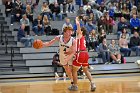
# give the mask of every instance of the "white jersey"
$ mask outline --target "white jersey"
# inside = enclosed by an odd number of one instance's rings
[[[66,64],[71,65],[72,65],[72,63],[73,59],[72,61],[73,57],[69,62],[64,62],[64,57],[65,59],[67,55],[63,53],[66,52],[70,51],[70,47],[74,44],[73,43],[74,38],[72,36],[70,39],[67,43],[64,43],[63,36],[64,35],[60,35],[59,45],[60,51],[59,49],[59,53],[60,57],[59,55],[60,61],[60,63],[63,65],[68,65]]]

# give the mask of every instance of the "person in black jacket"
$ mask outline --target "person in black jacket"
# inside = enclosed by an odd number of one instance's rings
[[[6,1],[5,6],[5,13],[7,18],[9,13],[10,15],[13,8],[13,3],[9,1]]]
[[[63,68],[61,63],[60,62],[59,57],[59,53],[57,52],[53,57],[52,65],[54,68],[54,70],[55,78],[59,78],[59,76],[57,72],[58,72],[57,69],[58,67],[62,67],[63,71],[63,77],[66,78],[66,74],[64,68]]]
[[[52,11],[53,20],[55,21],[56,20],[56,16],[58,16],[60,21],[62,20],[62,13],[60,13],[60,5],[59,7],[58,3],[54,3],[54,6],[51,11]]]
[[[137,31],[135,31],[134,34],[134,36],[130,38],[130,46],[133,52],[134,50],[136,52],[136,56],[140,56],[140,37]]]

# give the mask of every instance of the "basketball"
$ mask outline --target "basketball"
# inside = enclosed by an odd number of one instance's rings
[[[33,42],[33,46],[36,50],[37,49],[43,48],[43,42],[40,40],[38,39]]]

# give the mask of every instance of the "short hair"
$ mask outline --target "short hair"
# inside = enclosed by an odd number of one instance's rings
[[[63,32],[67,32],[65,31],[69,30],[73,31],[73,28],[69,26],[67,26],[63,28]]]

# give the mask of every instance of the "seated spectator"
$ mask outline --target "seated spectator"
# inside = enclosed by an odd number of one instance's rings
[[[63,31],[63,30],[65,27],[69,27],[73,28],[72,24],[70,23],[70,19],[69,18],[65,18],[65,22],[62,27],[62,33]]]
[[[130,18],[134,16],[132,15],[138,15],[138,11],[136,6],[132,6],[130,13]]]
[[[73,13],[74,13],[75,9],[74,8],[74,0],[67,0],[68,8],[68,12]],[[66,8],[66,10],[67,10],[67,9]]]
[[[14,7],[18,7],[19,9],[23,9],[23,2],[22,4],[21,0],[15,0],[14,5]]]
[[[130,46],[131,50],[136,52],[136,56],[140,56],[140,37],[137,31],[135,31],[134,34],[134,36],[130,38]]]
[[[130,40],[131,32],[127,32],[129,31],[125,28],[123,28],[121,32],[122,32],[119,37],[119,40],[123,34],[124,36],[125,34],[125,38],[129,44]]]
[[[14,22],[17,21],[19,22],[22,17],[22,15],[23,11],[17,6],[12,10],[11,17],[11,24],[12,26]]]
[[[104,18],[106,25],[105,23],[106,27],[106,30],[105,30],[107,34],[111,34],[113,30],[113,19],[110,17],[108,12],[106,12],[105,16],[105,20]]]
[[[119,39],[120,35],[122,32],[124,28],[128,28],[129,26],[124,17],[121,17],[120,21],[118,22],[118,26],[117,31],[118,37]]]
[[[68,5],[66,1],[67,0],[57,0],[57,2],[60,7],[60,12],[63,13],[68,13]]]
[[[128,20],[130,19],[130,12],[126,5],[127,4],[123,4],[122,13],[123,17]]]
[[[91,48],[91,50],[96,51],[97,50],[98,42],[98,35],[97,35],[95,30],[92,30],[89,36],[89,45]]]
[[[64,69],[61,64],[59,58],[59,54],[57,52],[53,57],[52,65],[54,68],[54,70],[55,78],[59,78],[59,76],[57,72],[58,72],[57,69],[57,67],[62,67],[63,71],[63,77],[66,78],[66,74]]]
[[[115,40],[111,40],[111,44],[109,45],[109,49],[111,58],[116,62],[114,63],[121,63],[121,60],[120,47],[116,44]]]
[[[25,26],[26,25],[22,24],[19,29],[17,34],[17,38],[19,42],[23,43],[25,47],[31,47],[34,40],[34,39],[30,37],[26,37],[25,30]]]
[[[96,25],[96,22],[98,21],[96,21],[93,13],[90,13],[89,15],[89,19],[91,19],[93,24]]]
[[[126,38],[126,35],[124,34],[122,34],[120,40],[119,38],[119,42],[120,52],[124,54],[124,56],[128,56],[126,57],[130,56],[131,52],[131,50],[128,46],[128,42]]]
[[[54,6],[51,11],[52,11],[53,21],[55,21],[57,16],[58,18],[59,16],[59,20],[62,21],[62,13],[60,11],[60,5],[59,7],[58,3],[54,3]]]
[[[10,1],[6,1],[5,6],[5,13],[7,18],[9,13],[11,16],[11,12],[13,8],[13,3]]]
[[[26,8],[25,13],[27,16],[27,18],[31,21],[29,22],[33,22],[33,10],[31,6],[32,5],[26,5]]]
[[[42,20],[42,16],[40,14],[39,16],[38,14],[37,19],[34,19],[33,24],[33,30],[36,35],[43,35],[44,33],[44,29]]]
[[[89,33],[93,30],[96,30],[96,26],[97,25],[93,24],[92,19],[89,19],[86,25],[85,26],[87,30],[87,33]]]
[[[45,2],[43,2],[43,4],[41,8],[41,14],[43,19],[44,15],[47,15],[49,19],[51,19],[50,14],[51,16],[51,10],[49,9],[49,5]]]
[[[92,13],[93,13],[92,9],[90,8],[89,7],[86,11],[86,15],[88,16]]]
[[[52,32],[50,22],[47,16],[48,15],[44,15],[43,20],[44,31],[46,35],[50,35]]]
[[[106,29],[105,20],[104,21],[104,16],[101,16],[99,20],[98,21],[97,26],[98,24],[98,33],[102,33],[101,32],[102,29]]]
[[[77,11],[77,16],[82,16],[86,14],[84,8],[83,10],[83,6],[79,6],[79,9]]]
[[[136,17],[138,16],[134,14],[133,13],[133,18],[130,19],[131,32],[133,35],[134,31],[135,31],[139,32],[140,30],[140,19]]]
[[[99,44],[102,43],[103,39],[106,38],[106,33],[103,28],[101,31],[101,33],[99,33],[98,38]]]
[[[27,35],[30,35],[30,24],[29,20],[26,15],[25,13],[22,17],[22,19],[20,19],[20,23],[21,25],[24,24],[25,25],[25,29],[24,29],[27,33]]]
[[[99,50],[99,57],[100,55],[103,61],[104,64],[105,62],[105,64],[110,62],[110,55],[108,46],[105,38],[104,38],[102,42],[102,43],[99,44],[98,52]]]

